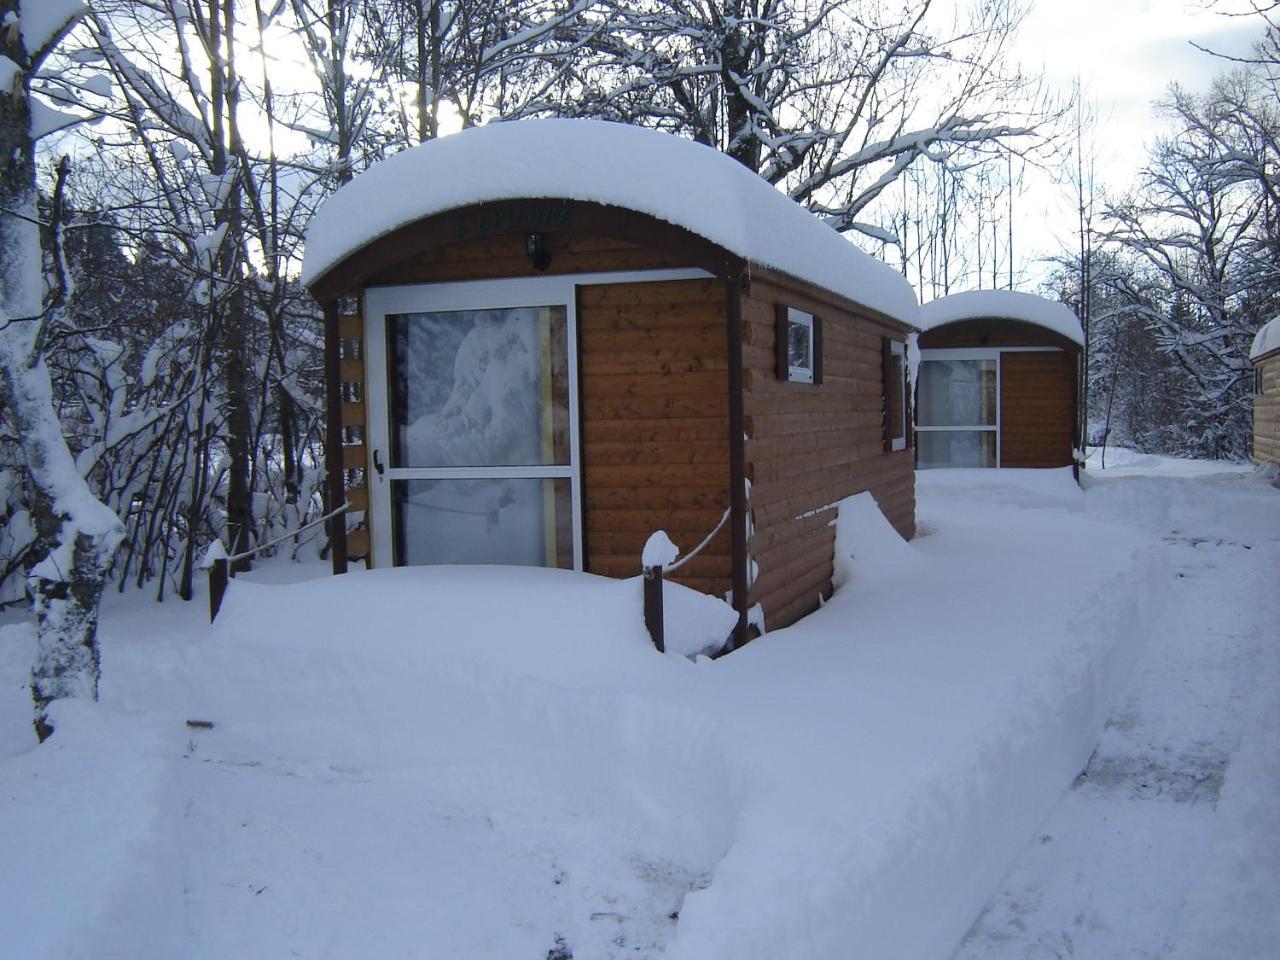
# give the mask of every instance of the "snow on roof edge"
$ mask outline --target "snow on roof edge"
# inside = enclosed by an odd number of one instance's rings
[[[1061,335],[1083,347],[1084,343],[1083,329],[1076,314],[1064,304],[1027,293],[1005,290],[977,290],[948,295],[925,304],[920,309],[920,326],[924,331],[958,321],[993,317],[1016,320],[1032,324]]]
[[[1250,362],[1255,361],[1270,353],[1280,349],[1280,315],[1262,326],[1257,332],[1252,342],[1249,354]]]
[[[920,310],[914,289],[898,271],[869,255],[765,181],[725,154],[690,140],[644,128],[596,120],[547,119],[494,123],[424,143],[381,161],[327,198],[307,227],[302,282],[309,287],[356,250],[411,223],[465,206],[508,199],[554,198],[606,204],[634,210],[688,230],[749,261],[773,268],[914,327]]]

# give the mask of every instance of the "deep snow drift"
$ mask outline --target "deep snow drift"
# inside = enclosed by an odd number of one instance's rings
[[[437,956],[520,958],[667,956],[687,958],[947,957],[1013,859],[1085,764],[1171,580],[1158,539],[1095,512],[1068,472],[932,473],[920,478],[920,536],[910,546],[894,539],[866,496],[845,503],[838,535],[846,584],[820,612],[716,662],[655,653],[641,627],[639,585],[544,569],[399,569],[281,586],[235,582],[216,626],[202,624],[202,606],[117,601],[105,612],[102,704],[68,704],[50,743],[32,748],[20,683],[30,653],[25,628],[0,631],[0,928],[18,957]]]

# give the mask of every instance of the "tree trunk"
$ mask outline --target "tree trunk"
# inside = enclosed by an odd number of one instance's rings
[[[51,701],[67,696],[97,697],[99,666],[96,627],[104,579],[123,530],[118,518],[94,497],[76,467],[54,408],[51,378],[42,356],[50,310],[62,311],[67,279],[59,267],[51,305],[44,304],[44,263],[37,217],[36,172],[30,122],[29,82],[43,54],[29,55],[19,29],[0,30],[0,51],[19,68],[12,89],[0,93],[0,377],[7,412],[17,430],[34,492],[31,515],[37,534],[34,554],[37,561],[28,578],[34,594],[38,647],[31,682],[37,736],[43,741],[53,732],[46,710]],[[0,20],[8,22],[20,14],[18,0],[0,0]]]
[[[36,556],[40,558],[27,579],[33,591],[38,643],[31,684],[37,734],[42,741],[53,732],[46,712],[50,701],[67,697],[97,698],[99,667],[97,629],[99,602],[115,546],[124,531],[116,515],[95,499],[76,469],[53,408],[50,377],[43,360],[29,350],[25,360],[19,355],[21,335],[27,327],[34,333],[35,321],[12,322],[0,337],[6,399],[19,432],[35,492],[31,515],[37,533]],[[29,336],[32,349],[36,337]]]

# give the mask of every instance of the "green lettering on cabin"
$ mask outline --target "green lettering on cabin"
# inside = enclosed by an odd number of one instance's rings
[[[495,208],[483,207],[458,215],[455,225],[455,239],[461,240],[511,232],[530,232],[552,228],[567,229],[573,224],[573,205],[568,203],[530,203],[511,207]]]

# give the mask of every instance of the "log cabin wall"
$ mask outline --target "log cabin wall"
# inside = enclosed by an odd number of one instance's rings
[[[585,570],[614,578],[638,576],[643,545],[653,531],[664,528],[682,551],[693,547],[716,527],[729,503],[728,389],[724,282],[711,279],[581,286],[578,299],[579,393]],[[559,232],[544,235],[552,261],[544,272],[532,268],[523,233],[468,239],[426,251],[376,274],[366,285],[379,286],[689,267],[681,258],[613,237]],[[705,549],[671,578],[701,591],[725,597],[731,586],[731,545],[727,526]]]
[[[669,268],[688,266],[667,254],[615,238],[583,234],[548,232],[544,236],[551,259],[546,271],[535,270],[525,249],[525,234],[494,235],[464,240],[429,250],[377,274],[367,282],[368,286],[443,282]]]
[[[954,322],[923,332],[918,339],[919,349],[1031,347],[1056,346],[1070,353],[1079,352],[1080,346],[1067,338],[1043,328],[1021,322],[996,318]]]
[[[1003,352],[1000,356],[1000,466],[1016,468],[1049,468],[1071,466],[1075,432],[1075,355],[1059,350],[1042,352]]]
[[[639,575],[641,552],[650,533],[664,528],[683,553],[700,543],[717,525],[729,505],[730,487],[727,350],[724,282],[714,279],[581,286],[578,297],[581,386],[580,393],[586,570],[615,578]],[[704,550],[671,578],[703,592],[724,597],[731,587],[731,540],[727,525]]]
[[[756,277],[743,299],[744,408],[746,420],[746,469],[750,487],[751,534],[748,551],[756,569],[748,603],[763,605],[765,629],[776,629],[794,622],[817,607],[819,595],[830,595],[834,553],[834,504],[844,497],[869,490],[890,522],[907,539],[915,534],[915,498],[912,450],[884,451],[885,421],[883,339],[905,340],[904,328],[880,321],[801,285]],[[822,384],[779,381],[775,369],[775,307],[779,303],[812,313],[822,321]]]
[[[1255,363],[1255,374],[1258,379],[1258,388],[1254,394],[1254,441],[1252,457],[1255,465],[1270,461],[1280,463],[1280,352],[1261,358]]]

